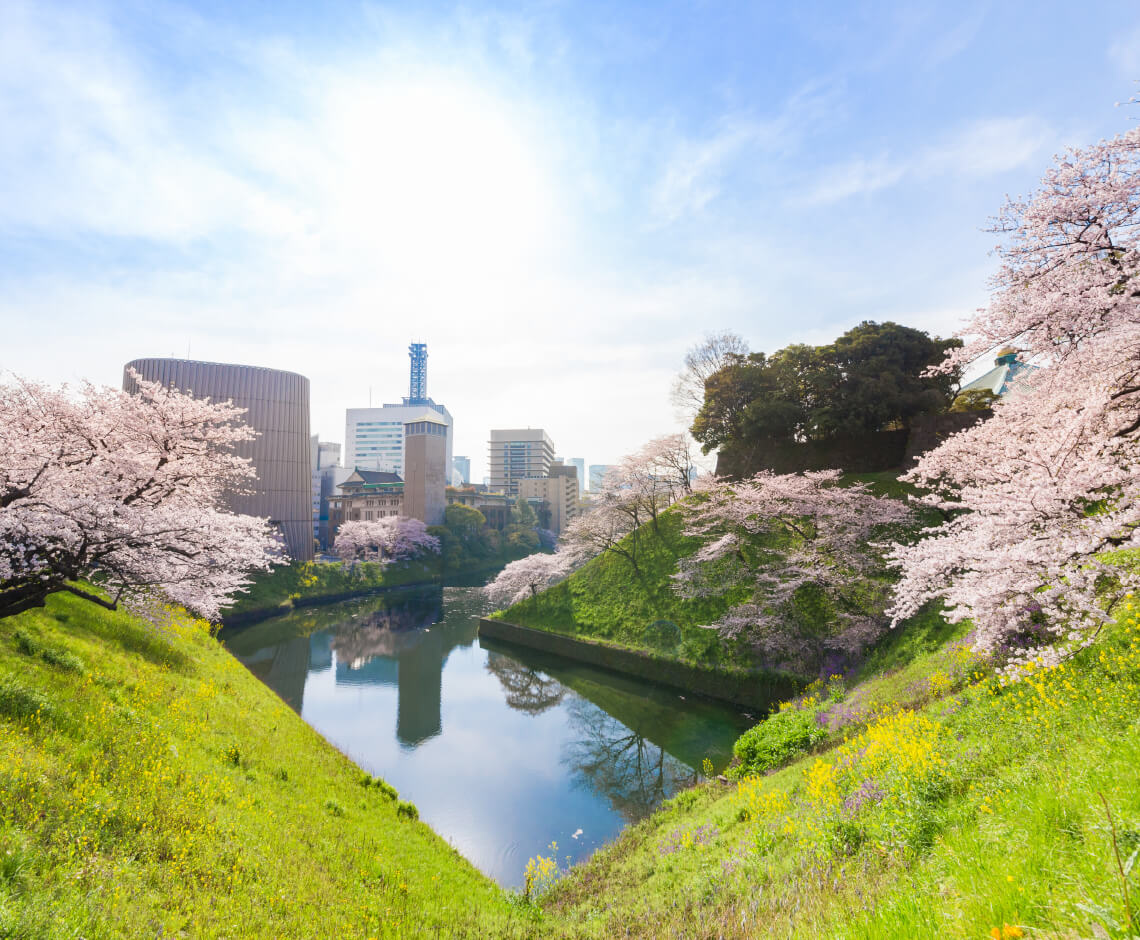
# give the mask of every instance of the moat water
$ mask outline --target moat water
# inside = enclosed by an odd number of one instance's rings
[[[418,807],[422,819],[480,869],[504,886],[520,886],[527,860],[557,842],[560,863],[579,861],[695,779],[707,757],[718,772],[729,762],[733,741],[754,722],[753,716],[707,700],[565,660],[478,638],[478,618],[488,612],[479,588],[449,587],[388,593],[311,608],[221,633],[228,648],[321,734],[369,772],[388,781]]]

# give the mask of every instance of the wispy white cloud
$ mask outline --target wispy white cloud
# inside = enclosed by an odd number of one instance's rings
[[[1056,138],[1056,132],[1048,123],[1034,116],[985,118],[973,121],[919,155],[913,167],[918,175],[955,175],[969,177],[984,177],[1012,171],[1039,159]]]
[[[865,196],[909,180],[928,180],[939,177],[980,178],[997,175],[1021,168],[1041,157],[1050,143],[1056,139],[1056,133],[1044,120],[1031,116],[978,119],[968,123],[936,142],[928,144],[909,155],[896,158],[884,153],[872,158],[859,157],[825,168],[809,184],[799,201],[809,205],[831,204],[854,196]]]
[[[810,58],[819,48],[766,49],[790,68],[742,58],[710,70],[709,39],[695,36],[685,74],[656,75],[679,60],[675,10],[650,18],[617,10],[579,24],[558,4],[535,5],[523,16],[481,11],[478,4],[430,16],[391,2],[352,8],[354,36],[265,35],[236,15],[203,16],[174,2],[122,17],[110,8],[4,0],[0,65],[0,366],[49,379],[88,377],[115,383],[122,362],[136,355],[179,353],[295,369],[312,379],[314,428],[338,440],[346,406],[398,396],[405,385],[407,340],[431,344],[431,391],[458,416],[458,449],[480,459],[491,424],[543,424],[565,452],[605,463],[674,425],[666,391],[685,348],[709,329],[734,328],[765,350],[806,338],[829,339],[855,321],[920,304],[933,324],[983,277],[969,267],[979,215],[937,201],[934,185],[909,244],[899,244],[889,191],[911,182],[969,180],[978,199],[1035,160],[1051,129],[1031,118],[957,119],[934,137],[874,125],[888,105],[841,64]],[[934,44],[943,61],[972,54],[969,17]],[[895,44],[898,58],[931,38],[926,15]],[[858,43],[860,56],[879,33],[880,19],[868,11]],[[796,213],[797,201],[827,208],[825,230],[814,213]],[[44,323],[73,341],[44,346]],[[831,78],[797,85],[821,69]]]
[[[729,126],[709,137],[697,140],[681,140],[676,144],[675,149],[653,191],[651,202],[654,213],[661,222],[670,223],[683,216],[700,212],[721,193],[724,183],[723,176],[729,163],[739,156],[760,134],[754,125],[733,121]]]
[[[893,163],[887,156],[881,155],[873,159],[857,158],[825,169],[806,194],[803,201],[809,204],[830,204],[857,195],[868,195],[895,184],[908,173],[906,165]]]
[[[14,4],[8,6],[0,42],[0,151],[0,226],[43,232],[87,233],[177,241],[204,237],[222,230],[257,232],[264,235],[286,232],[298,225],[297,210],[242,177],[242,169],[218,160],[209,140],[198,137],[208,116],[196,105],[165,101],[138,68],[131,54],[107,23],[88,13],[41,10]]]
[[[988,13],[987,5],[982,5],[971,11],[951,27],[939,31],[923,54],[923,66],[927,69],[937,68],[964,52],[974,41],[979,33]]]
[[[734,182],[731,178],[742,164],[758,162],[775,154],[786,155],[797,150],[835,106],[834,89],[820,82],[810,82],[788,97],[773,115],[761,115],[739,112],[722,117],[715,130],[705,136],[684,136],[669,130],[654,136],[652,145],[665,154],[663,167],[650,192],[650,207],[657,223],[668,225],[686,216],[698,214],[715,200]]]

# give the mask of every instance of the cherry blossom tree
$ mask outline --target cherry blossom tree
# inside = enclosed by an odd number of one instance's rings
[[[1003,239],[997,250],[1001,263],[990,304],[964,327],[965,346],[951,353],[942,368],[954,368],[995,347],[1013,345],[1038,368],[1023,374],[1012,393],[994,404],[994,417],[952,437],[921,459],[908,478],[928,489],[927,502],[942,509],[949,519],[916,544],[896,547],[892,555],[902,574],[893,611],[896,622],[934,599],[944,603],[952,620],[972,620],[978,649],[1007,656],[1011,676],[1030,661],[1054,662],[1093,638],[1120,598],[1140,585],[1134,566],[1117,563],[1110,550],[1140,546],[1140,266],[1140,128],[1116,138],[1060,155],[1033,195],[1008,201],[994,226]]]
[[[607,474],[589,510],[573,518],[563,533],[559,549],[555,554],[537,553],[510,564],[488,588],[488,595],[497,603],[514,603],[560,581],[589,559],[607,552],[625,558],[636,575],[641,575],[638,559],[641,525],[656,524],[661,511],[691,492],[694,463],[690,443],[684,434],[657,437],[634,453],[623,457]]]
[[[641,574],[638,562],[639,538],[638,529],[643,521],[639,505],[635,502],[625,502],[615,490],[611,490],[604,484],[601,493],[596,495],[589,510],[573,518],[562,535],[563,544],[577,556],[588,559],[608,552],[624,558],[637,576]]]
[[[632,458],[626,458],[624,462],[632,462],[636,468],[633,475],[651,480],[658,504],[668,505],[690,494],[696,474],[696,465],[690,439],[687,435],[679,433],[655,438],[642,447]]]
[[[655,438],[634,453],[625,456],[608,471],[588,511],[572,520],[563,537],[563,542],[576,557],[587,558],[608,552],[624,558],[637,576],[641,574],[638,559],[641,526],[648,524],[657,527],[660,512],[692,492],[694,460],[689,439],[683,433]]]
[[[572,551],[557,551],[553,553],[536,553],[510,563],[503,568],[495,579],[484,588],[485,594],[492,603],[499,607],[505,607],[519,602],[559,582],[569,575],[577,565],[578,560]]]
[[[242,408],[195,398],[138,378],[138,394],[84,384],[78,395],[20,379],[0,386],[0,618],[43,605],[50,594],[64,591],[113,610],[123,601],[142,611],[156,609],[156,600],[174,601],[205,617],[216,618],[230,596],[248,584],[248,574],[283,558],[278,539],[266,520],[232,513],[224,508],[223,495],[247,485],[255,474],[249,462],[233,454],[233,444],[251,439],[256,433],[240,421]],[[79,582],[95,580],[109,596],[87,590]]]
[[[700,539],[704,547],[680,561],[674,579],[675,590],[683,597],[719,596],[731,592],[746,598],[712,626],[729,638],[743,637],[773,664],[804,668],[829,646],[850,658],[859,653],[885,630],[889,583],[882,575],[883,558],[875,540],[889,533],[880,527],[912,523],[914,514],[900,501],[874,495],[864,484],[841,486],[839,470],[781,475],[763,472],[740,482],[703,477],[692,500],[682,505],[687,535]],[[808,593],[815,608],[829,612],[836,626],[829,634],[799,628],[794,604]]]
[[[397,516],[392,516],[376,521],[349,521],[340,526],[334,541],[333,551],[346,561],[355,560],[375,561],[384,564],[407,560],[429,553],[439,554],[440,550],[440,540],[427,532],[427,527],[421,520]]]

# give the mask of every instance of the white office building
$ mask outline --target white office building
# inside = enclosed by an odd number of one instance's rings
[[[443,424],[447,426],[446,444],[446,466],[452,466],[453,424],[451,415],[443,405],[434,404],[386,404],[378,408],[358,408],[346,410],[346,426],[344,466],[348,468],[393,472],[405,478],[404,444],[406,423],[428,420]]]
[[[345,468],[392,472],[405,479],[405,425],[412,422],[429,421],[446,425],[446,468],[450,479],[452,467],[454,427],[452,418],[446,407],[427,397],[427,344],[414,343],[409,346],[410,364],[409,397],[397,404],[385,404],[377,408],[355,408],[346,410],[344,464]]]
[[[553,442],[543,429],[491,429],[488,453],[491,487],[514,496],[519,495],[519,481],[528,478],[534,479],[548,477],[555,455]]]

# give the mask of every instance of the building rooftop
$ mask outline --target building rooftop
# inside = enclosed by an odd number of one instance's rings
[[[989,391],[996,395],[1004,395],[1008,393],[1015,378],[1028,372],[1033,371],[1035,367],[1019,360],[1018,351],[1008,347],[1000,351],[995,361],[994,367],[974,380],[961,387],[960,392],[975,391]]]
[[[396,473],[385,471],[373,471],[369,470],[355,469],[353,475],[347,478],[343,483],[356,482],[361,482],[367,485],[403,483],[403,479]]]

